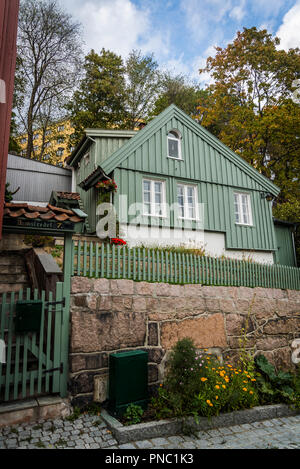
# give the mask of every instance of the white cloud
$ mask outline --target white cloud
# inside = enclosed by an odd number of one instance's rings
[[[281,39],[281,42],[279,48],[287,50],[290,48],[300,47],[300,37],[299,33],[300,17],[300,1],[298,0],[294,6],[287,12],[283,18],[283,22],[275,34]]]
[[[150,15],[150,9],[140,9],[130,0],[90,0],[86,1],[76,0],[59,0],[63,8],[71,13],[83,26],[84,43],[84,51],[86,53],[93,48],[97,53],[103,48],[111,50],[125,58],[132,49],[140,49],[145,53],[150,52],[154,52],[155,56],[160,56],[167,55],[169,51],[168,46],[169,46],[168,31],[163,34],[159,31],[154,31],[151,26]]]
[[[286,0],[255,0],[254,2],[250,1],[250,6],[252,6],[252,9],[253,13],[262,15],[266,18],[273,17],[278,15],[281,9],[285,4]]]
[[[213,36],[218,38],[222,37],[223,24],[222,23],[224,19],[232,10],[232,0],[181,0],[181,8],[184,13],[187,27],[191,32],[195,41],[201,42],[209,37]]]
[[[242,0],[239,5],[234,6],[229,15],[229,17],[237,21],[241,21],[244,17],[246,14],[245,6],[246,0]]]

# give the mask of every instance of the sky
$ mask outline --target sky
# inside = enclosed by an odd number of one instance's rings
[[[237,32],[254,26],[260,29],[267,29],[268,33],[281,38],[279,49],[286,49],[300,47],[300,0],[57,0],[62,8],[72,15],[74,19],[82,24],[84,44],[83,49],[86,54],[93,48],[98,54],[103,47],[121,55],[125,60],[132,49],[137,49],[146,54],[152,53],[161,68],[170,70],[173,74],[184,74],[204,87],[211,80],[207,74],[199,74],[199,68],[204,68],[207,57],[215,55],[215,47],[225,47],[234,40]]]

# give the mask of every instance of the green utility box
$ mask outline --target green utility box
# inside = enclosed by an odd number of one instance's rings
[[[114,415],[121,416],[125,411],[128,405],[132,403],[146,409],[148,402],[148,352],[139,350],[130,351],[114,353],[109,356],[109,409]]]
[[[42,304],[42,300],[24,300],[22,301],[17,301],[16,304],[15,329],[15,333],[20,334],[30,332],[39,332],[41,324]]]

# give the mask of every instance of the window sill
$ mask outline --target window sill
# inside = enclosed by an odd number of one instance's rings
[[[185,161],[181,158],[171,157],[172,156],[167,156],[167,158],[178,161],[183,161],[181,162]]]
[[[250,227],[248,228],[253,228],[256,227],[252,224],[248,224],[240,223],[235,222],[235,225],[239,226]]]

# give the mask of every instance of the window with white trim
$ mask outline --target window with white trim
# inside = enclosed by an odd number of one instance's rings
[[[234,203],[235,219],[235,223],[238,224],[246,225],[251,226],[253,223],[252,218],[251,203],[250,194],[248,193],[235,192],[234,195]]]
[[[196,186],[191,185],[177,184],[177,193],[178,213],[178,217],[183,219],[194,220],[198,219],[197,212],[197,199]]]
[[[164,217],[165,215],[165,185],[164,181],[155,180],[147,179],[143,179],[143,214],[149,216]]]
[[[182,159],[181,154],[181,137],[178,131],[174,130],[171,130],[168,134],[167,141],[168,139],[168,157],[171,158],[178,159]]]

